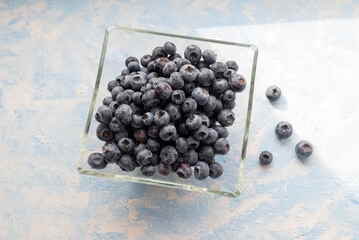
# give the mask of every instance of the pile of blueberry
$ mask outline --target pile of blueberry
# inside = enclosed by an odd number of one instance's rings
[[[108,83],[108,90],[112,95],[103,99],[103,105],[99,107],[94,117],[99,123],[96,132],[98,138],[105,142],[101,153],[94,153],[89,156],[88,163],[94,169],[104,169],[108,163],[115,163],[124,171],[130,172],[139,167],[142,174],[146,176],[153,176],[156,166],[159,173],[166,176],[172,171],[177,173],[180,178],[189,179],[192,174],[192,166],[195,177],[199,180],[203,180],[209,177],[215,179],[223,175],[223,168],[219,163],[214,161],[216,154],[223,155],[228,153],[230,146],[227,139],[228,133],[227,127],[232,125],[235,120],[235,114],[231,111],[235,106],[236,93],[244,90],[246,86],[246,81],[244,77],[237,73],[238,67],[235,61],[217,62],[217,56],[215,52],[209,49],[202,51],[197,45],[191,45],[186,48],[183,57],[176,52],[176,47],[172,42],[167,42],[162,46],[154,48],[151,54],[144,55],[139,61],[136,57],[128,57],[125,62],[126,67],[118,77]]]
[[[293,133],[293,129],[292,125],[288,122],[284,121],[280,121],[275,127],[275,134],[277,135],[278,139],[283,140],[289,138]],[[313,147],[311,143],[305,140],[301,140],[303,141],[298,142],[295,148],[296,155],[300,158],[307,158],[311,156],[313,152]],[[281,95],[281,91],[279,87],[277,86],[269,86],[266,91],[266,95],[269,101],[273,102],[278,100],[279,99]],[[265,165],[267,165],[271,163],[273,159],[273,154],[268,151],[262,151],[259,157],[260,164]]]

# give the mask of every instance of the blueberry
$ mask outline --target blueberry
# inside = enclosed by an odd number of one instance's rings
[[[188,149],[193,150],[197,149],[200,144],[200,141],[199,141],[192,136],[190,136],[187,138],[188,148]]]
[[[260,153],[259,160],[261,165],[267,165],[271,163],[273,159],[273,157],[272,153],[271,153],[268,151],[264,151]]]
[[[217,117],[218,122],[223,126],[225,127],[233,125],[233,124],[235,120],[235,115],[232,111],[228,109],[223,109],[225,110],[220,111]]]
[[[211,145],[215,143],[218,138],[218,134],[217,131],[212,128],[208,128],[208,132],[207,137],[203,140],[201,142],[206,145]]]
[[[141,104],[142,102],[142,93],[140,92],[135,92],[132,96],[132,98],[131,96],[133,102],[136,104]]]
[[[177,63],[177,69],[181,69],[183,66],[187,64],[191,64],[190,61],[184,58],[180,58],[182,59],[178,59],[176,65]],[[174,62],[176,62],[175,59]]]
[[[191,166],[195,166],[198,162],[198,153],[194,150],[188,150],[186,153],[186,157],[184,161],[186,163]]]
[[[106,123],[100,123],[96,129],[96,134],[99,139],[103,141],[108,141],[112,139],[114,135],[114,134],[110,129]]]
[[[126,153],[127,153],[131,152],[134,148],[134,141],[130,138],[126,137],[122,137],[124,138],[119,139],[118,144],[118,146],[121,151],[121,152]]]
[[[214,145],[213,144],[215,152],[215,153],[220,155],[224,155],[228,153],[230,149],[230,146],[228,140],[224,138],[218,138]]]
[[[198,115],[193,115],[189,117],[186,120],[186,126],[189,130],[193,130],[198,129],[201,125],[202,127],[202,118]]]
[[[118,142],[119,140],[120,139],[124,137],[128,137],[129,135],[128,131],[129,130],[125,129],[124,130],[119,132],[115,134],[115,141]]]
[[[165,52],[169,55],[175,55],[176,53],[176,49],[177,51],[175,44],[174,44],[171,42],[167,42],[165,43],[163,48]]]
[[[210,123],[210,121],[208,117],[204,114],[200,114],[200,116],[202,119],[202,125],[208,127],[209,127]]]
[[[236,92],[241,92],[245,89],[246,85],[246,81],[245,79],[242,75],[235,73],[234,75],[233,73],[228,82],[229,83],[229,87],[235,91]]]
[[[176,104],[182,104],[185,100],[185,95],[184,91],[180,90],[174,90],[172,93],[171,97],[171,101]]]
[[[222,102],[224,103],[228,103],[234,101],[236,98],[236,93],[233,91],[229,89],[225,91],[222,96]]]
[[[168,124],[170,120],[170,116],[169,115],[166,111],[162,110],[157,111],[154,115],[154,124],[161,127],[162,126],[164,126]]]
[[[117,120],[121,123],[125,124],[126,125],[130,123],[131,122],[133,113],[131,107],[129,105],[125,104],[121,104],[117,109],[115,113],[115,116]]]
[[[133,61],[128,64],[128,68],[131,73],[134,72],[140,71],[140,66],[138,62]]]
[[[228,70],[227,65],[221,62],[217,62],[211,65],[211,69],[214,73],[216,78],[223,78],[227,72]]]
[[[196,165],[194,169],[194,173],[195,177],[199,180],[203,180],[207,178],[209,175],[209,167],[207,163],[202,161],[199,161]]]
[[[133,114],[131,122],[131,126],[136,129],[138,129],[144,127],[144,125],[142,120],[142,116],[137,114]]]
[[[134,62],[139,63],[138,59],[135,57],[131,56],[129,57],[125,60],[125,64],[127,68],[129,65],[129,63]]]
[[[136,162],[141,166],[145,165],[150,164],[152,157],[152,153],[151,151],[147,149],[142,149],[144,150],[139,151],[136,156]]]
[[[224,127],[219,125],[215,125],[212,127],[218,134],[218,138],[227,138],[229,133],[228,134],[228,130]]]
[[[228,61],[227,60],[226,65],[228,69],[233,69],[234,71],[238,71],[238,66],[236,62],[234,61]]]
[[[177,133],[176,128],[172,125],[166,125],[162,127],[159,133],[159,135],[160,139],[164,141],[168,141],[172,139],[175,134]]]
[[[163,57],[156,59],[155,62],[155,69],[160,75],[163,71],[164,66],[170,61],[167,58]]]
[[[184,102],[181,104],[181,108],[183,113],[190,113],[196,111],[197,107],[197,102],[192,98],[186,98]]]
[[[147,54],[143,56],[140,61],[142,66],[145,67],[147,67],[150,61],[151,62],[153,60],[151,55]]]
[[[307,158],[312,155],[313,151],[313,147],[311,143],[307,141],[303,140],[296,145],[295,149],[296,155],[300,158]]]
[[[159,155],[158,152],[152,152],[152,158],[150,164],[150,165],[155,166],[159,165],[160,161]]]
[[[164,76],[169,76],[173,73],[177,71],[177,66],[174,62],[170,61],[168,62],[167,62],[163,68],[162,72]]]
[[[153,166],[149,165],[144,165],[140,168],[140,172],[145,176],[150,177],[148,176],[153,176],[155,172],[155,168]]]
[[[235,108],[236,104],[235,100],[233,100],[233,101],[225,103],[223,103],[223,107],[224,109],[228,109],[231,110]]]
[[[107,165],[107,163],[104,158],[102,154],[98,153],[92,153],[89,157],[87,161],[91,168],[96,169],[104,169]]]
[[[189,95],[190,97],[192,92],[195,88],[195,84],[192,82],[187,82],[189,83],[185,83],[183,89],[183,90],[185,93],[185,95],[189,97]]]
[[[276,101],[280,98],[281,94],[281,91],[279,87],[275,86],[271,86],[267,88],[266,93],[267,98],[271,101]]]
[[[140,74],[137,74],[133,76],[131,82],[130,80],[130,85],[133,90],[135,91],[139,91],[143,85],[144,86],[147,82],[147,79],[145,78],[146,77]]]
[[[154,125],[152,125],[148,127],[148,133],[147,133],[149,137],[154,138],[155,138],[159,137],[159,132],[161,127]]]
[[[114,87],[119,86],[119,82],[116,81],[116,80],[112,80],[108,82],[108,87],[107,88],[110,93]]]
[[[125,76],[130,74],[129,70],[127,69],[123,69],[121,73],[122,76]]]
[[[172,89],[182,89],[182,88],[184,85],[184,81],[182,77],[182,74],[178,72],[174,72],[170,75],[169,82],[167,82],[171,85]]]
[[[209,175],[212,179],[216,179],[220,177],[223,173],[223,167],[217,162],[213,162],[209,164]]]
[[[112,119],[112,112],[109,106],[103,105],[99,107],[95,115],[95,119],[99,122],[102,123],[109,123]]]
[[[123,124],[122,124],[119,122],[118,121],[114,116],[111,121],[108,126],[109,126],[110,130],[115,133],[117,133],[121,131],[125,130],[126,126]]]
[[[150,73],[148,69],[149,68],[143,67],[141,67],[141,71],[137,73],[142,74],[145,76],[146,76]]]
[[[186,179],[190,178],[192,174],[192,170],[190,166],[189,165],[185,163],[181,163],[177,169],[176,174],[177,172],[178,177],[185,179]]]
[[[204,89],[200,87],[198,87],[194,89],[191,94],[192,98],[196,101],[198,105],[202,106],[206,104],[208,102],[209,98],[209,92]]]
[[[207,64],[211,64],[215,63],[217,59],[217,55],[216,54],[213,50],[207,49],[205,51],[204,49],[203,55],[203,59]]]
[[[147,131],[144,129],[137,129],[134,133],[134,137],[135,141],[139,143],[143,143],[147,141]]]
[[[146,75],[148,81],[155,77],[158,77],[159,76],[157,72],[150,72],[150,73]]]
[[[159,47],[154,48],[152,52],[152,58],[155,59],[163,57],[167,57],[167,55],[165,51],[164,52],[164,48],[159,46]]]
[[[214,161],[215,153],[214,148],[211,146],[202,146],[197,149],[198,155],[198,157],[199,161],[203,161],[209,164],[213,162]]]
[[[177,160],[178,156],[178,153],[174,147],[170,146],[163,146],[160,152],[160,158],[163,164],[169,165],[173,163]]]
[[[124,90],[121,86],[117,86],[113,88],[111,92],[112,99],[115,100],[116,100],[117,94],[119,94],[119,93],[124,91]]]
[[[172,94],[172,90],[171,86],[167,83],[163,82],[159,82],[155,87],[155,92],[156,90],[157,96],[161,99],[168,99],[170,98]]]
[[[171,171],[171,167],[161,162],[160,164],[159,162],[158,168],[158,172],[162,175],[167,176],[169,175]]]
[[[213,83],[212,86],[212,90],[216,93],[221,93],[225,92],[228,88],[229,84],[228,86],[228,82],[227,80],[223,78],[218,78],[220,79],[216,79]]]
[[[185,122],[180,122],[177,126],[177,131],[179,134],[179,136],[183,137],[187,137],[191,135],[191,131],[186,127]]]
[[[127,154],[123,154],[117,163],[117,164],[123,171],[130,172],[134,171],[136,166],[135,165],[133,158],[129,155]]]
[[[146,141],[148,142],[146,143],[149,150],[153,152],[156,152],[160,150],[161,146],[160,142],[159,141],[155,139],[150,138]]]
[[[288,138],[292,135],[293,131],[292,125],[290,123],[283,121],[282,121],[278,123],[275,128],[275,132],[278,138],[280,139],[284,139]]]
[[[180,72],[184,80],[184,81],[188,82],[192,82],[197,78],[199,70],[198,72],[198,69],[196,67],[190,64],[185,64],[180,68]]]
[[[224,77],[225,79],[230,80],[233,75],[237,74],[235,70],[231,69],[228,69],[228,70]]]
[[[210,117],[209,118],[210,123],[209,126],[211,128],[213,128],[214,125],[216,125],[217,121],[216,117],[214,115]]]
[[[120,104],[129,104],[131,101],[131,96],[129,92],[119,92],[121,93],[117,94],[116,98],[116,102]]]
[[[155,90],[152,89],[146,92],[142,95],[142,101],[145,106],[149,107],[153,107],[159,103],[161,101],[157,98]]]
[[[175,162],[170,165],[171,167],[171,171],[173,172],[177,172],[178,167],[179,169],[180,163],[176,161],[177,162]]]
[[[217,100],[215,96],[211,95],[209,95],[207,103],[203,106],[203,110],[207,112],[211,112],[215,111],[215,109],[217,105]]]
[[[224,109],[223,104],[221,100],[222,99],[217,99],[216,97],[216,105],[214,111],[215,112],[219,112],[223,110]]]
[[[110,104],[113,100],[112,101],[112,97],[107,97],[103,99],[103,105],[109,106]]]
[[[136,143],[134,148],[133,150],[133,154],[132,154],[134,157],[138,155],[137,154],[141,151],[148,148],[147,147],[144,143],[142,143],[136,144],[138,143]]]
[[[150,62],[149,62],[147,66],[148,70],[151,72],[155,72],[155,61],[154,60]]]
[[[212,70],[205,68],[204,69],[200,69],[202,70],[198,73],[198,81],[199,85],[203,87],[207,87],[211,85],[214,82],[215,76]]]
[[[170,61],[174,61],[176,58],[181,59],[182,57],[180,54],[176,53],[175,54],[168,57],[168,58]],[[179,62],[176,61],[175,63],[177,64]]]
[[[133,102],[128,105],[131,107],[133,114],[142,115],[143,113],[143,107],[140,105],[136,104]]]
[[[121,80],[120,85],[123,89],[127,89],[130,88],[130,82],[132,81],[132,77],[133,76],[130,75],[126,76],[122,79]]]
[[[196,64],[200,60],[202,56],[202,52],[200,48],[196,45],[190,45],[185,49],[184,54],[185,58],[189,60],[192,64]]]
[[[209,68],[209,64],[208,64],[204,61],[199,61],[196,65],[197,69],[199,69],[200,70]]]
[[[142,122],[143,120],[144,125],[148,126],[153,124],[153,118],[154,118],[152,113],[150,112],[146,112],[148,113],[144,113],[142,117]]]
[[[188,148],[188,144],[186,139],[182,137],[180,137],[176,139],[176,149],[178,153],[183,153],[187,152]]]
[[[178,153],[178,157],[176,162],[180,163],[184,163],[186,161],[187,157],[187,152],[185,153]]]
[[[194,138],[198,140],[203,140],[207,138],[208,134],[208,130],[206,126],[201,125],[200,127],[196,129],[193,133]]]

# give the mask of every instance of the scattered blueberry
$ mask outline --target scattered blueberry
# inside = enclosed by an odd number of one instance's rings
[[[278,138],[281,139],[286,139],[290,137],[292,135],[293,131],[292,125],[290,123],[283,121],[282,121],[278,123],[275,128],[275,132]]]
[[[271,101],[276,101],[280,98],[281,94],[281,91],[279,87],[275,86],[271,86],[267,88],[266,93],[267,98]]]
[[[298,157],[301,158],[307,158],[312,155],[313,151],[313,147],[311,143],[307,141],[303,140],[302,139],[295,147],[295,151]]]
[[[261,165],[267,165],[271,163],[273,159],[273,157],[272,153],[271,153],[268,151],[265,151],[261,152],[261,153],[259,157],[259,160]]]

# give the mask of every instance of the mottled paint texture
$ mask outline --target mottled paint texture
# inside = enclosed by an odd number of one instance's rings
[[[359,3],[355,1],[302,1],[298,2],[256,1],[170,1],[154,3],[150,1],[99,1],[83,1],[0,1],[0,209],[0,239],[359,239],[359,198],[358,157],[359,87],[357,64],[359,60]],[[256,44],[260,51],[257,73],[257,84],[242,196],[235,199],[103,179],[79,175],[75,168],[94,83],[105,27],[113,24],[117,24]],[[295,157],[294,146],[299,139],[307,139],[315,145],[314,155],[307,161],[300,161]],[[280,120],[291,121],[296,133],[285,142],[276,141],[273,126]],[[265,97],[265,88],[270,85],[279,85],[284,93],[281,100],[272,106]],[[257,155],[264,150],[270,150],[275,157],[270,167],[260,167]]]

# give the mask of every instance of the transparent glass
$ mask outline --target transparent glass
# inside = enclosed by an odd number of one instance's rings
[[[78,171],[82,174],[119,180],[129,181],[165,187],[215,194],[232,197],[239,196],[241,192],[245,159],[248,139],[253,97],[258,50],[254,45],[223,41],[144,30],[120,26],[109,26],[106,30],[101,55],[95,86],[88,115],[77,167]],[[107,90],[108,81],[118,76],[125,67],[125,61],[128,56],[135,56],[139,59],[146,54],[151,54],[153,48],[164,44],[167,40],[176,44],[178,52],[183,56],[183,51],[189,44],[196,44],[202,49],[213,49],[217,54],[217,61],[225,62],[229,60],[235,60],[239,66],[239,71],[247,80],[247,88],[242,92],[237,94],[235,111],[236,119],[235,124],[228,128],[229,132],[230,152],[224,156],[217,155],[215,160],[223,165],[224,171],[223,175],[217,179],[208,178],[203,181],[199,181],[193,176],[188,179],[182,179],[173,173],[166,177],[161,175],[157,172],[151,177],[146,177],[141,174],[138,167],[134,172],[124,172],[115,164],[109,164],[105,169],[99,170],[91,169],[87,163],[88,156],[94,152],[100,152],[103,142],[97,139],[96,132],[97,123],[94,117],[94,112],[102,103],[103,98],[110,96]]]

